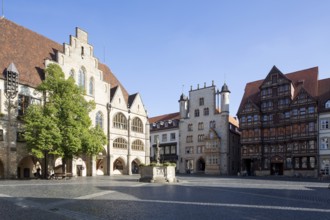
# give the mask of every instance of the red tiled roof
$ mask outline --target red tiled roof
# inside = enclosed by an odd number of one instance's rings
[[[41,35],[16,24],[4,18],[0,19],[0,71],[4,73],[7,67],[13,62],[17,68],[20,75],[19,80],[20,83],[35,87],[40,84],[44,76],[43,70],[44,68],[44,60],[49,59],[53,60],[57,51],[62,51],[63,46]],[[3,73],[0,77],[5,78]]]
[[[150,124],[153,123],[160,121],[171,120],[180,119],[180,113],[179,112],[173,113],[157,116],[150,118],[149,117],[149,122]]]
[[[0,71],[4,73],[6,68],[13,62],[17,68],[20,75],[19,80],[20,84],[23,84],[35,87],[40,84],[44,77],[44,69],[45,67],[44,60],[48,59],[56,61],[56,52],[63,52],[63,46],[39,34],[17,24],[4,18],[0,19],[0,20]],[[104,75],[104,81],[110,83],[111,87],[121,86],[126,102],[128,99],[128,92],[105,64],[99,63],[99,69],[103,71]],[[0,77],[5,78],[3,73]]]
[[[325,101],[326,103],[329,99],[330,101],[330,78],[326,78],[328,79],[319,80],[318,89],[319,98],[318,103],[318,108],[320,112],[324,111],[325,109]]]
[[[283,75],[290,80],[291,80],[294,87],[294,97],[298,94],[301,88],[304,88],[311,96],[316,98],[318,94],[318,67],[314,67],[307,69],[298,71],[286,74]],[[247,102],[249,100],[250,100],[258,106],[260,106],[260,96],[259,92],[260,92],[259,88],[265,80],[257,80],[259,81],[250,82],[246,84],[245,91],[241,102],[238,110],[238,114],[242,109],[243,107]]]

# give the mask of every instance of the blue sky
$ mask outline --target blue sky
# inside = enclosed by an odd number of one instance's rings
[[[94,55],[102,62],[108,65],[113,72],[131,94],[139,92],[150,117],[179,111],[178,99],[183,91],[187,95],[191,85],[195,90],[198,85],[211,85],[212,79],[220,89],[225,81],[231,91],[230,115],[236,115],[247,82],[264,79],[274,64],[284,73],[287,73],[318,66],[320,79],[330,78],[330,1],[326,0],[309,1],[303,0],[157,0],[59,0],[55,1],[37,0],[3,0],[5,18],[47,37],[61,44],[69,42],[69,35],[75,35],[75,27],[79,27],[88,32],[90,44],[94,45]]]

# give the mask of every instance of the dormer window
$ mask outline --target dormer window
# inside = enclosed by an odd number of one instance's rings
[[[325,104],[325,108],[328,109],[330,109],[330,100],[328,100]]]

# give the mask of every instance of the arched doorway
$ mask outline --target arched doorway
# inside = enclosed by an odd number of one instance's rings
[[[197,165],[196,170],[197,168],[197,172],[204,172],[205,170],[205,160],[203,158],[199,158],[196,165]]]
[[[123,159],[121,158],[119,158],[115,160],[113,164],[113,174],[120,174],[120,175],[124,174],[125,163]]]
[[[98,154],[100,155],[97,155],[96,160],[96,174],[99,175],[105,175],[107,172],[107,163],[106,152],[104,149],[103,151]]]
[[[35,157],[33,156],[27,156],[20,160],[20,161],[17,168],[17,176],[19,179],[22,178],[38,178],[42,176],[42,169],[40,161]]]
[[[275,156],[271,158],[271,167],[270,165],[271,171],[271,175],[283,175],[283,166],[284,162],[282,157],[278,156]]]
[[[139,167],[140,161],[138,159],[134,159],[136,160],[133,160],[131,165],[133,166],[131,166],[132,170],[132,174],[138,174],[139,172]]]
[[[5,174],[4,171],[4,167],[2,162],[0,159],[0,179],[4,179]]]

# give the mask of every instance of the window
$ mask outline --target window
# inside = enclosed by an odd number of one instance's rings
[[[268,116],[267,115],[263,115],[263,121],[266,122],[268,121]]]
[[[18,114],[19,116],[23,116],[25,113],[27,109],[30,104],[30,99],[31,97],[19,94],[18,97]]]
[[[259,120],[259,115],[254,115],[253,121],[256,122],[260,121]]]
[[[308,131],[310,132],[314,132],[315,130],[315,123],[313,122],[309,122],[308,127]]]
[[[216,122],[214,121],[210,121],[210,128],[216,128]]]
[[[103,116],[102,112],[98,111],[96,114],[95,121],[95,125],[98,126],[103,129]]]
[[[204,128],[203,122],[199,122],[198,125],[198,130],[203,130]]]
[[[194,152],[193,151],[193,147],[186,147],[185,149],[185,153],[188,154],[193,154]]]
[[[93,97],[94,93],[94,79],[92,76],[89,81],[89,95],[92,95]]]
[[[188,124],[188,131],[193,131],[193,124]]]
[[[309,106],[311,107],[308,107],[308,113],[311,114],[315,112],[315,108],[313,106]]]
[[[199,98],[199,104],[200,106],[204,105],[204,98]]]
[[[298,158],[294,158],[294,168],[299,169],[300,167],[300,159]]]
[[[69,76],[69,77],[73,77],[71,78],[75,79],[75,73],[73,69],[71,71],[70,69]]]
[[[310,168],[315,168],[315,157],[310,157],[309,160]]]
[[[173,145],[171,147],[171,154],[176,154],[176,147],[177,146]]]
[[[0,141],[3,141],[4,139],[3,129],[0,129]]]
[[[302,164],[301,168],[306,169],[307,167],[307,157],[302,157]]]
[[[162,142],[167,142],[167,134],[162,134]]]
[[[134,142],[133,140],[132,146],[132,150],[140,151],[144,151],[144,145],[142,141],[140,140],[135,140]]]
[[[17,132],[17,142],[25,142],[24,133],[25,132]]]
[[[176,137],[176,134],[174,133],[170,133],[170,139],[171,141],[175,141]]]
[[[193,141],[193,136],[187,136],[186,139],[187,144],[188,143],[192,143]]]
[[[329,129],[329,119],[321,119],[320,124],[321,127],[320,128],[321,130],[328,129]]]
[[[125,116],[123,116],[125,115],[121,113],[117,113],[114,118],[113,123],[113,127],[120,129],[127,130],[127,120]]]
[[[216,155],[212,155],[208,156],[206,162],[208,163],[206,164],[213,165],[217,165],[219,160],[219,157]]]
[[[304,108],[300,108],[300,115],[305,115],[306,113],[306,109]]]
[[[132,121],[132,131],[136,132],[143,133],[143,124],[141,119],[137,117],[135,117]]]
[[[197,146],[197,154],[202,154],[204,151],[204,146]]]
[[[122,138],[118,138],[114,140],[113,144],[113,148],[123,149],[127,149],[127,145],[128,145],[126,140]]]
[[[286,158],[286,167],[287,169],[291,169],[292,167],[292,159],[290,158]]]
[[[325,108],[328,108],[326,109],[330,108],[330,100],[328,100],[325,104]]]
[[[277,83],[277,75],[272,75],[272,82],[273,84]]]
[[[204,116],[208,116],[209,114],[209,108],[204,108]]]
[[[298,110],[297,109],[293,109],[292,111],[292,115],[295,116],[299,115],[298,114]]]
[[[78,85],[83,88],[85,88],[85,71],[84,69],[80,69],[79,71],[78,80]]]
[[[24,96],[26,95],[19,94],[18,97],[18,114],[19,116],[23,116],[26,112],[27,109],[30,104],[39,104],[42,102],[38,99],[36,99],[29,96]]]
[[[154,143],[157,143],[158,138],[159,140],[159,135],[154,135]]]
[[[329,148],[329,138],[327,137],[323,137],[322,139],[321,137],[320,149],[323,150],[328,150]]]
[[[203,142],[204,140],[204,134],[200,134],[202,135],[198,135],[198,142]]]
[[[170,154],[170,146],[165,146],[165,154],[168,155]]]
[[[199,117],[200,113],[199,114],[199,109],[196,109],[195,111],[195,115],[194,113],[195,117]]]

